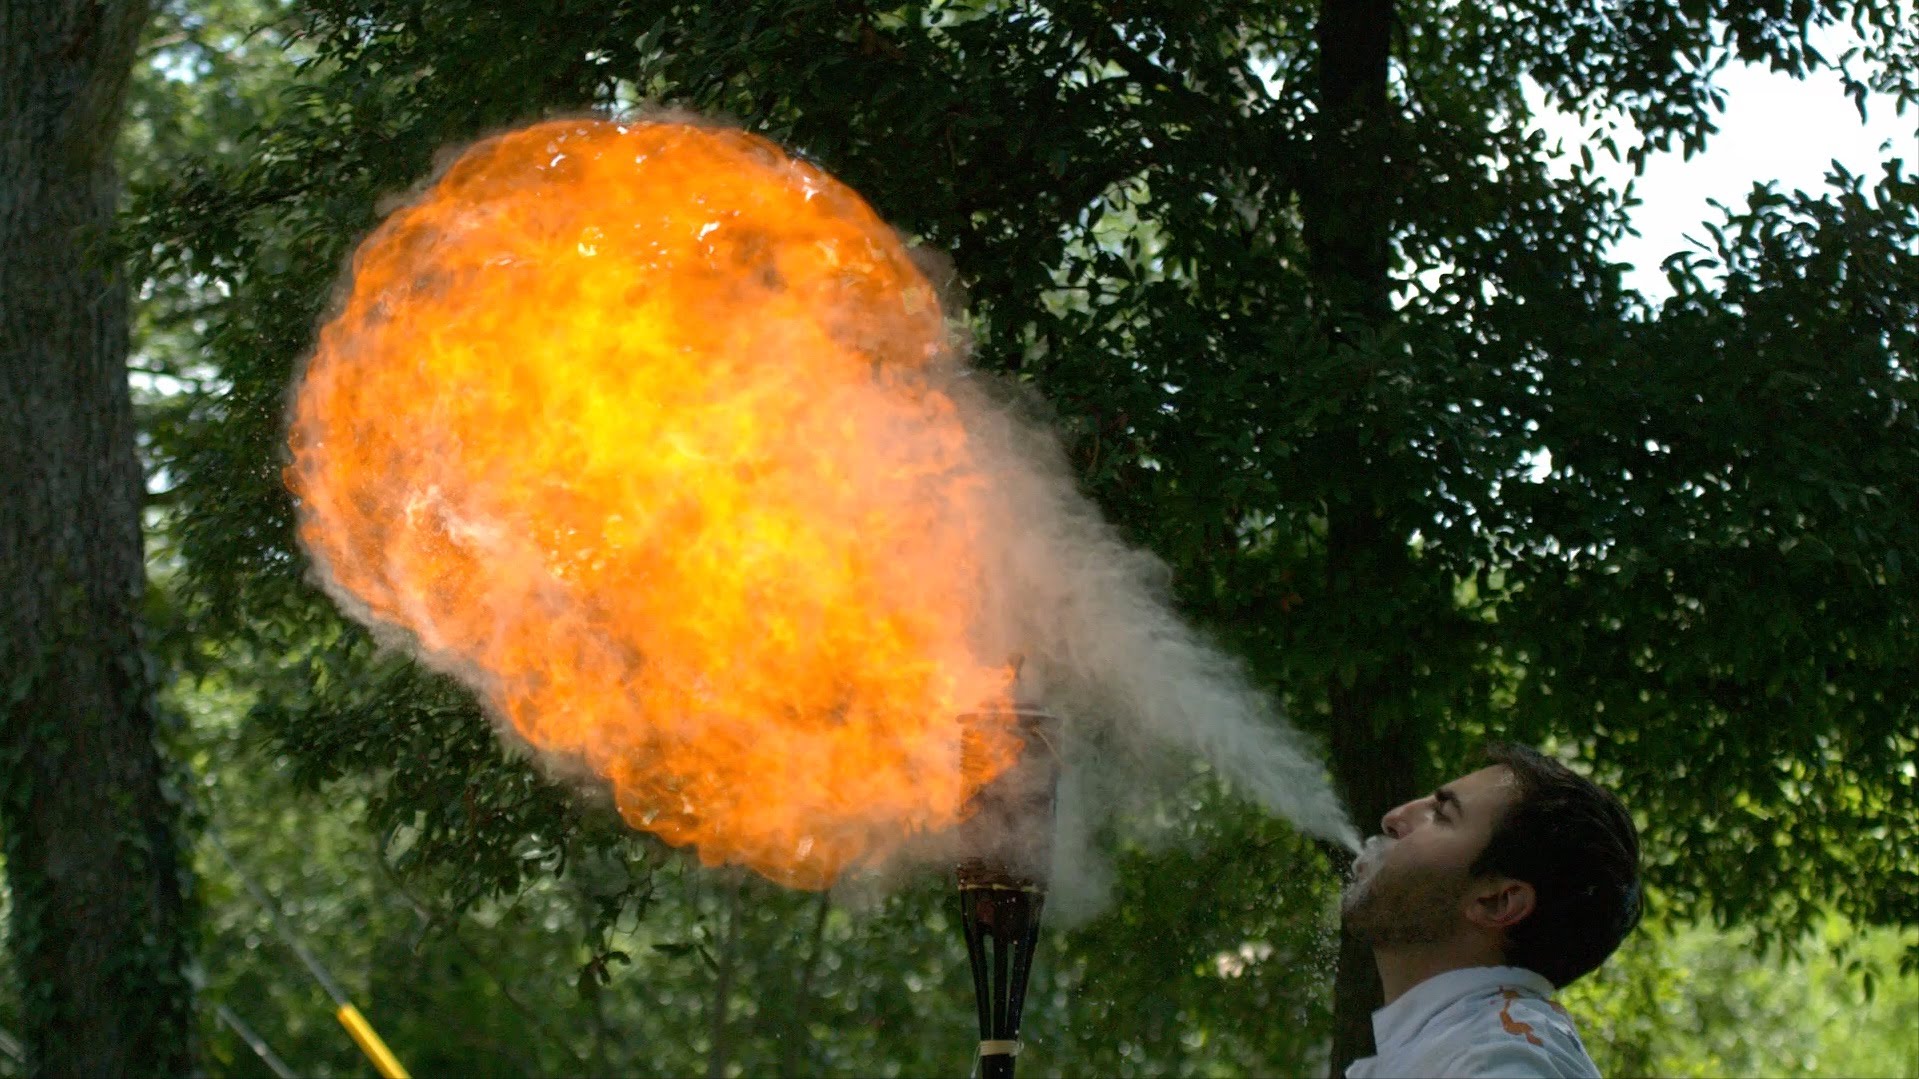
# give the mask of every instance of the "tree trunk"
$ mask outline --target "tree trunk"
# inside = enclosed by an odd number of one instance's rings
[[[190,1071],[191,996],[184,978],[183,869],[176,846],[177,809],[157,745],[152,689],[135,624],[143,587],[142,491],[127,378],[128,296],[110,243],[117,191],[112,155],[122,102],[147,8],[140,0],[0,0],[0,403],[0,761],[0,814],[13,907],[10,943],[21,986],[30,1069],[37,1074],[110,1076]]]
[[[1304,231],[1316,285],[1329,310],[1342,317],[1331,322],[1342,326],[1354,319],[1378,325],[1390,317],[1389,240],[1392,218],[1387,170],[1392,121],[1389,110],[1388,81],[1391,35],[1395,18],[1393,0],[1322,0],[1316,30],[1319,88],[1314,145],[1314,164],[1304,195]]]
[[[795,993],[791,1014],[781,1038],[779,1074],[785,1076],[800,1074],[804,1055],[810,1042],[809,1027],[813,985],[824,951],[824,932],[830,909],[830,892],[821,892],[816,900],[814,924]]]
[[[736,968],[738,940],[742,915],[741,882],[736,879],[730,884],[723,913],[725,921],[716,962],[714,996],[709,1014],[709,1051],[706,1073],[707,1079],[723,1079],[726,1073],[730,1052],[729,1009]]]
[[[1412,797],[1417,773],[1417,755],[1424,741],[1411,723],[1380,724],[1382,705],[1394,703],[1392,694],[1405,692],[1404,680],[1382,675],[1360,679],[1350,688],[1335,683],[1332,689],[1332,756],[1335,776],[1361,830],[1372,831],[1386,811]],[[1375,1052],[1370,1014],[1384,1002],[1381,982],[1369,947],[1342,930],[1334,988],[1334,1030],[1331,1075],[1338,1079],[1353,1060]]]
[[[1320,80],[1314,161],[1303,197],[1304,229],[1324,324],[1337,343],[1357,343],[1354,331],[1380,328],[1390,319],[1389,238],[1393,222],[1389,174],[1393,125],[1387,88],[1394,18],[1394,0],[1321,0],[1316,31]],[[1369,831],[1387,810],[1412,795],[1421,740],[1406,708],[1408,656],[1355,656],[1349,672],[1332,672],[1328,683],[1333,770],[1358,825]],[[1356,612],[1366,610],[1367,598],[1393,594],[1394,582],[1409,576],[1407,537],[1391,525],[1392,492],[1374,490],[1366,457],[1365,408],[1342,409],[1352,426],[1335,434],[1349,486],[1326,503],[1328,602]],[[1334,1037],[1330,1072],[1339,1077],[1353,1059],[1374,1052],[1370,1013],[1382,1003],[1380,983],[1368,948],[1343,933],[1334,989]],[[1370,362],[1361,351],[1353,361]]]

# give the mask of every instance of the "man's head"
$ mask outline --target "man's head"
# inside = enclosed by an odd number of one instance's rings
[[[1484,943],[1496,948],[1505,963],[1534,970],[1561,988],[1604,962],[1639,919],[1638,844],[1632,820],[1614,796],[1555,761],[1523,746],[1495,745],[1488,750],[1489,765],[1389,812],[1382,820],[1383,836],[1370,840],[1355,867],[1355,878],[1341,902],[1348,930],[1380,949]]]

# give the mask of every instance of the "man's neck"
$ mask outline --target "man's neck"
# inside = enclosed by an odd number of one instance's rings
[[[1457,969],[1501,965],[1504,957],[1495,949],[1471,942],[1450,942],[1443,944],[1425,945],[1387,949],[1375,948],[1374,956],[1384,991],[1384,1003],[1390,1005],[1414,987],[1432,977]]]

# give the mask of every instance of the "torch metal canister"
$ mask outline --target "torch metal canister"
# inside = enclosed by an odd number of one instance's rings
[[[1060,763],[1058,718],[1035,706],[1017,703],[1010,708],[962,715],[962,768],[979,769],[990,732],[1004,731],[1016,738],[1019,757],[996,778],[978,790],[969,803],[971,814],[962,828],[962,855],[957,867],[960,909],[976,992],[980,1026],[979,1073],[982,1079],[1011,1079],[1019,1046],[1020,1018],[1038,936],[1051,858],[1051,842]]]

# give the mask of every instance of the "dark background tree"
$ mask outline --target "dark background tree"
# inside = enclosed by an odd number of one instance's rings
[[[146,11],[144,3],[0,2],[0,399],[0,694],[0,817],[11,898],[10,950],[21,990],[25,1049],[33,1070],[50,1075],[181,1073],[189,1066],[191,995],[185,980],[185,878],[176,845],[179,797],[160,753],[152,676],[138,627],[143,586],[142,489],[127,376],[128,291],[111,238],[118,195],[113,153],[123,97]]]
[[[1911,99],[1919,31],[1896,4],[1315,4],[605,4],[541,12],[342,0],[305,7],[289,35],[304,65],[279,115],[197,166],[156,174],[138,203],[150,281],[192,283],[155,316],[205,350],[172,354],[189,390],[158,403],[152,422],[188,659],[222,671],[254,702],[250,722],[309,784],[367,784],[369,823],[429,907],[450,917],[596,864],[678,865],[499,751],[470,697],[375,648],[307,586],[279,476],[283,393],[344,257],[387,195],[416,183],[444,147],[544,113],[668,100],[733,117],[818,157],[913,238],[952,254],[969,295],[981,366],[1030,383],[1052,402],[1082,482],[1121,526],[1172,564],[1179,598],[1324,738],[1360,822],[1460,766],[1488,733],[1551,742],[1572,753],[1640,810],[1661,908],[1796,937],[1833,906],[1861,922],[1912,926],[1913,851],[1888,839],[1915,812],[1914,599],[1913,347],[1914,187],[1897,168],[1800,197],[1761,191],[1719,225],[1715,248],[1668,264],[1674,298],[1657,306],[1626,289],[1606,254],[1631,209],[1580,150],[1556,149],[1532,128],[1527,79],[1597,130],[1585,153],[1643,155],[1711,137],[1718,68],[1738,58],[1805,73],[1840,63],[1854,80]],[[1204,1024],[1171,986],[1222,941],[1297,943],[1255,899],[1265,871],[1319,885],[1291,896],[1293,926],[1323,917],[1328,859],[1199,780],[1178,813],[1190,847],[1129,855],[1120,891],[1139,899],[1059,942],[1052,976],[1077,987],[1034,1030],[1080,1030],[1124,1016],[1136,1039],[1074,1050],[1088,1071],[1178,1071],[1203,1058],[1255,1070],[1293,1046],[1231,1023],[1203,1050],[1177,1036]],[[1328,1028],[1322,1001],[1301,1005],[1300,1029],[1337,1030],[1333,1065],[1366,1047],[1370,967],[1349,951]],[[698,897],[721,941],[750,925],[811,926],[806,900],[728,884],[725,904]],[[825,929],[826,950],[746,949],[741,984],[867,953]],[[1185,858],[1260,862],[1239,896],[1177,895]],[[1851,19],[1867,45],[1857,57],[1819,56],[1810,34]],[[588,949],[588,990],[622,962],[603,940]],[[743,1027],[680,1005],[681,1024],[722,1037]],[[647,969],[701,953],[702,937],[669,940]],[[793,1021],[840,1031],[852,1015],[825,1006]],[[608,892],[612,913],[641,910],[638,883]],[[932,894],[902,897],[899,944]]]
[[[1397,207],[1389,69],[1396,18],[1393,0],[1323,0],[1315,23],[1318,87],[1310,163],[1299,189],[1302,224],[1325,343],[1347,363],[1366,368],[1366,346],[1389,328],[1392,317],[1390,241]],[[1406,674],[1420,657],[1408,652],[1361,669],[1327,671],[1325,687],[1333,768],[1355,819],[1369,835],[1386,812],[1416,795],[1424,727],[1434,720],[1404,706],[1410,687]],[[1409,505],[1370,468],[1347,468],[1348,489],[1323,505],[1325,595],[1330,602],[1353,612],[1387,594],[1410,606],[1422,597],[1442,620],[1450,617],[1449,581],[1422,580],[1406,540],[1419,526],[1404,519]],[[1333,1074],[1342,1076],[1347,1063],[1374,1050],[1370,1013],[1384,1001],[1369,946],[1342,930],[1334,1003]],[[1365,425],[1329,423],[1349,466],[1367,461]]]

